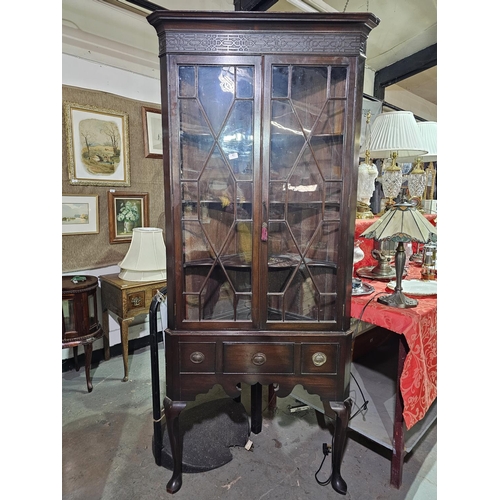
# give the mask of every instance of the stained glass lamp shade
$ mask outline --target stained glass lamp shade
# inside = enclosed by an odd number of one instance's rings
[[[383,240],[393,241],[398,243],[395,256],[396,284],[394,291],[391,295],[382,296],[377,299],[379,302],[392,307],[404,308],[415,307],[419,302],[415,299],[407,297],[403,294],[402,279],[406,256],[403,243],[408,242],[417,242],[424,243],[437,241],[437,230],[412,204],[404,202],[402,203],[394,204],[383,216],[364,231],[360,236],[378,241]]]

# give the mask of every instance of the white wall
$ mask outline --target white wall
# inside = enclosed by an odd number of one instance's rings
[[[160,104],[160,87],[159,80],[86,60],[68,55],[62,53],[62,84],[83,88],[107,92],[128,98]],[[140,315],[138,319],[138,324],[132,325],[129,329],[129,340],[149,335],[149,326],[148,315]],[[120,267],[116,265],[103,268],[78,271],[63,274],[69,275],[84,274],[95,276],[120,272]],[[109,315],[110,346],[121,342],[119,325],[113,313]],[[162,319],[158,318],[158,327],[162,324],[166,327],[166,310],[161,306],[160,310]],[[73,356],[73,349],[62,349],[62,360]],[[103,348],[103,342],[101,338],[92,345],[94,350]],[[102,325],[101,313],[99,310],[99,318]],[[79,353],[83,352],[83,347],[79,347]],[[97,298],[100,305],[100,292]]]

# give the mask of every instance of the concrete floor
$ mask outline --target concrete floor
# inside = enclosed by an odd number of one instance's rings
[[[322,486],[316,482],[315,475],[323,458],[322,443],[331,443],[330,429],[319,426],[314,409],[291,414],[287,407],[299,404],[292,397],[278,398],[276,412],[264,411],[262,432],[248,437],[254,443],[252,452],[240,447],[231,448],[233,459],[221,467],[207,472],[183,474],[183,487],[173,496],[166,493],[166,484],[172,473],[167,469],[156,465],[152,452],[153,427],[150,354],[148,347],[129,354],[129,382],[122,382],[123,366],[121,357],[114,357],[92,368],[93,392],[87,393],[84,369],[62,372],[62,500],[158,500],[172,498],[177,500],[258,499],[317,500],[339,498],[358,500],[432,500],[437,498],[436,485],[437,427],[435,422],[405,461],[402,487],[398,490],[390,486],[390,454],[376,449],[351,432],[348,438],[341,472],[348,485],[347,496],[338,495],[330,485]],[[318,475],[321,481],[326,479],[330,471],[330,454]],[[216,388],[197,402],[226,396]],[[243,385],[242,401],[249,414],[249,389]],[[160,343],[160,358],[163,362],[163,349]],[[161,362],[160,373],[165,371]]]

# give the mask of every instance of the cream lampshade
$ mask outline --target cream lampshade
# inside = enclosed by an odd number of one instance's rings
[[[416,164],[408,176],[408,188],[411,199],[416,200],[417,205],[420,209],[421,202],[426,186],[429,186],[429,194],[433,197],[435,177],[435,170],[432,162],[437,160],[437,122],[419,122],[417,126],[422,139],[422,145],[429,152],[424,155],[413,156],[407,159],[409,161],[416,161]],[[431,162],[427,171],[422,168],[422,162]]]
[[[413,113],[406,111],[396,111],[383,113],[377,116],[373,124],[371,132],[371,149],[370,153],[372,158],[392,158],[392,164],[383,172],[382,179],[382,187],[385,195],[389,200],[389,205],[393,205],[393,200],[397,197],[401,189],[403,180],[401,168],[396,163],[397,156],[404,157],[413,157],[425,154],[429,152],[423,147],[421,135],[418,129]]]
[[[127,281],[157,281],[166,279],[166,249],[162,233],[162,229],[158,228],[142,227],[133,229],[132,240],[128,251],[123,261],[119,264],[121,268],[119,275],[120,278]]]

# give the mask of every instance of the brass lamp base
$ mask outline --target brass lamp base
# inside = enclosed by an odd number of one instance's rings
[[[403,291],[395,291],[393,294],[379,297],[377,301],[383,304],[391,307],[404,308],[412,308],[418,306],[418,300],[410,298],[404,295]]]
[[[387,269],[380,270],[380,266],[369,266],[367,267],[359,268],[356,272],[361,278],[365,278],[378,280],[383,281],[390,281],[396,279],[396,273],[395,268],[391,266]]]
[[[369,205],[358,200],[357,202],[356,213],[356,218],[359,219],[370,219],[374,218],[374,215],[371,210],[370,205]]]

